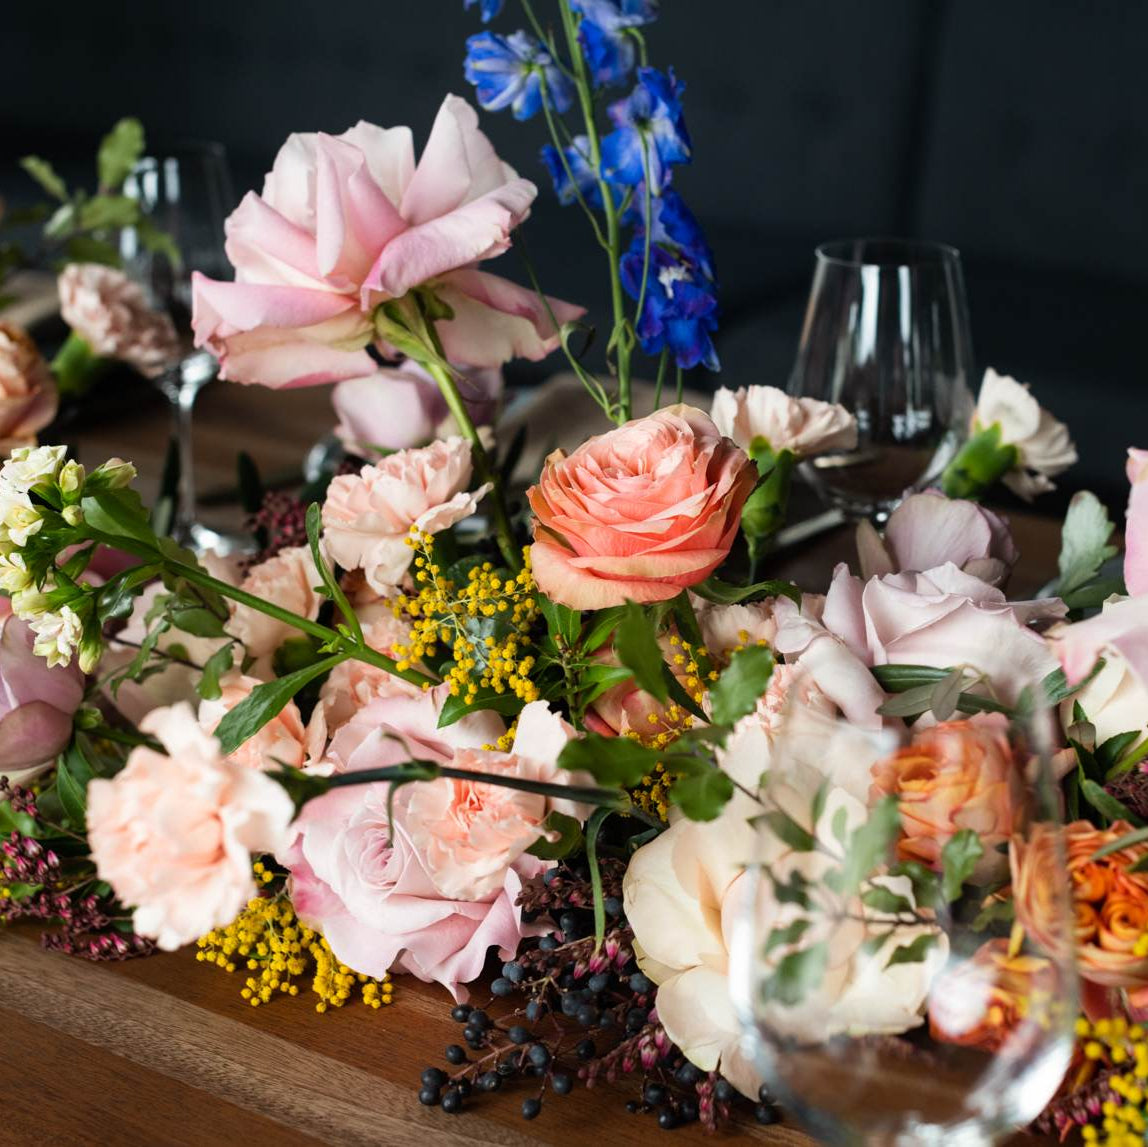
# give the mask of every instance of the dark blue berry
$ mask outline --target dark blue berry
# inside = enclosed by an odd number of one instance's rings
[[[479,1009],[474,1009],[469,1016],[469,1025],[482,1030],[489,1028],[490,1024],[489,1018],[485,1012]]]
[[[466,1004],[458,1004],[451,1011],[451,1017],[455,1022],[464,1023],[468,1020],[472,1010],[471,1006]]]
[[[714,1090],[715,1098],[722,1103],[729,1103],[733,1101],[737,1094],[736,1090],[730,1082],[724,1078],[718,1080]]]
[[[434,1088],[424,1087],[418,1093],[418,1099],[420,1103],[425,1106],[436,1106],[440,1101],[439,1088]]]
[[[421,1082],[423,1087],[431,1089],[439,1089],[447,1083],[448,1079],[448,1075],[439,1068],[431,1066],[425,1069],[421,1076]]]
[[[559,941],[555,936],[551,935],[541,937],[538,946],[541,951],[552,951],[559,947]]]
[[[559,869],[556,867],[547,870],[543,873],[542,877],[544,885],[549,886],[559,874]]]
[[[463,1099],[468,1098],[472,1092],[472,1087],[471,1082],[467,1079],[461,1079],[454,1085]]]
[[[641,971],[631,974],[628,980],[629,988],[634,992],[638,994],[645,994],[651,991],[653,986],[652,982]]]
[[[510,996],[514,990],[514,985],[507,977],[497,977],[491,984],[491,990],[494,995],[500,997]]]
[[[613,1028],[616,1022],[616,1017],[612,1011],[606,1010],[601,1013],[599,1017],[599,1026],[605,1029]]]
[[[635,1114],[639,1109],[639,1104],[636,1100],[631,1100],[626,1103],[626,1109],[628,1113]]]
[[[577,1021],[581,1026],[586,1027],[592,1026],[596,1023],[599,1014],[597,1008],[590,1004],[583,1004],[577,1009],[576,1016]]]
[[[679,1103],[678,1110],[679,1116],[683,1122],[692,1122],[698,1119],[699,1113],[699,1107],[697,1101],[691,1098],[686,1098]]]
[[[649,1013],[646,1009],[638,1008],[630,1008],[626,1015],[626,1027],[628,1031],[636,1032],[646,1025]]]
[[[452,1044],[447,1046],[444,1053],[447,1061],[453,1065],[460,1065],[466,1062],[467,1058],[466,1053],[460,1045]]]
[[[502,975],[511,982],[516,984],[521,982],[525,977],[525,970],[520,964],[513,962],[509,962],[502,965]]]
[[[701,1078],[701,1072],[696,1066],[687,1060],[680,1065],[675,1074],[676,1079],[682,1086],[689,1087],[696,1085]]]
[[[531,1063],[537,1067],[545,1068],[551,1062],[551,1053],[543,1044],[532,1044],[528,1050],[528,1057]]]
[[[495,1071],[487,1071],[478,1077],[478,1085],[481,1090],[488,1092],[493,1092],[498,1090],[502,1084],[502,1077]]]
[[[587,985],[590,991],[596,993],[600,993],[606,990],[609,986],[611,981],[611,977],[609,973],[603,972],[596,974],[590,978]]]
[[[557,1072],[551,1076],[551,1087],[557,1095],[562,1096],[569,1094],[572,1089],[573,1083],[571,1076],[567,1073]]]
[[[565,992],[560,998],[560,1007],[563,1015],[569,1017],[575,1016],[582,1004],[578,994],[574,992]]]
[[[481,1046],[485,1038],[485,1033],[483,1029],[468,1025],[464,1030],[464,1038],[468,1044],[472,1046],[476,1045]]]
[[[541,1111],[541,1101],[536,1098],[528,1098],[523,1101],[522,1106],[522,1115],[525,1120],[531,1120],[537,1117]]]
[[[581,1041],[577,1044],[575,1049],[578,1059],[583,1060],[587,1060],[594,1057],[596,1051],[593,1039],[586,1039]]]
[[[455,1114],[460,1112],[463,1106],[463,1097],[459,1091],[455,1088],[449,1088],[443,1095],[441,1102],[442,1110],[449,1114]]]
[[[579,921],[577,916],[572,912],[564,912],[559,919],[559,925],[567,940],[577,937],[579,930]]]
[[[606,913],[612,917],[618,917],[622,915],[623,911],[623,906],[622,901],[617,897],[611,896],[605,898],[603,904]]]
[[[780,1114],[776,1107],[769,1103],[761,1103],[755,1106],[754,1113],[757,1122],[762,1125],[771,1125],[777,1123],[780,1119]]]
[[[525,1009],[525,1017],[530,1022],[536,1022],[541,1018],[544,1013],[544,1004],[540,1001],[536,1000],[532,1000],[527,1005]]]
[[[517,1045],[527,1044],[531,1038],[531,1033],[524,1027],[520,1025],[514,1025],[508,1029],[507,1035],[511,1042]]]
[[[658,1113],[658,1124],[661,1129],[666,1130],[671,1130],[677,1126],[677,1117],[673,1109],[669,1107],[662,1107]]]
[[[501,1061],[497,1064],[496,1070],[499,1076],[504,1077],[508,1077],[514,1074],[517,1069],[517,1064],[512,1058],[508,1058]]]
[[[767,1085],[763,1083],[759,1088],[757,1099],[764,1104],[770,1104],[773,1102],[773,1098],[769,1090]]]
[[[663,1103],[666,1099],[666,1089],[660,1085],[652,1082],[646,1084],[643,1090],[643,1101],[651,1107],[656,1107]]]

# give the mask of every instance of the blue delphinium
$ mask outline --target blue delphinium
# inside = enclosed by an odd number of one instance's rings
[[[481,18],[484,23],[488,23],[499,15],[504,4],[504,0],[464,0],[464,8],[469,9],[477,3],[480,7]]]
[[[644,193],[635,196],[627,221],[651,228],[651,243],[669,247],[687,250],[691,259],[709,279],[713,279],[713,256],[700,224],[677,191],[669,186],[658,196],[650,198],[650,220],[644,219],[646,206]]]
[[[671,166],[689,162],[691,146],[680,99],[685,86],[677,81],[671,68],[667,75],[649,67],[638,68],[638,83],[628,97],[612,105],[608,112],[616,128],[601,141],[602,167],[606,179],[632,188],[645,181],[647,164],[650,184],[656,195],[669,183]]]
[[[602,198],[596,170],[590,161],[590,145],[586,135],[578,135],[561,152],[552,144],[545,145],[541,152],[542,158],[550,173],[556,195],[562,205],[569,205],[578,199],[579,193],[588,206],[602,208]]]
[[[527,120],[542,110],[542,80],[544,75],[550,105],[561,114],[569,108],[573,94],[569,80],[556,65],[548,50],[535,38],[522,30],[505,37],[486,30],[468,38],[464,67],[466,79],[475,86],[478,103],[487,111],[498,111],[510,107],[516,120]]]
[[[657,0],[571,0],[571,9],[580,13],[579,40],[593,80],[598,85],[612,85],[624,83],[633,69],[636,56],[635,41],[629,30],[649,24],[657,18]]]

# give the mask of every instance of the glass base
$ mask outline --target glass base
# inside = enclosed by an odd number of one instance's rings
[[[185,529],[185,536],[179,540],[199,556],[211,551],[222,557],[253,554],[257,547],[255,541],[249,535],[217,530],[199,523],[193,523]]]

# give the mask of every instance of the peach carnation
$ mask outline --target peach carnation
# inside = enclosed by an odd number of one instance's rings
[[[275,556],[251,568],[239,587],[290,611],[315,620],[323,600],[314,588],[320,584],[320,577],[308,546],[284,548]],[[299,635],[293,626],[245,605],[232,605],[232,616],[227,626],[228,632],[242,642],[250,655],[257,659],[268,657],[287,639]]]
[[[284,765],[296,768],[301,767],[305,759],[305,730],[300,712],[294,701],[288,701],[281,711],[230,755],[230,759],[249,768],[260,770],[273,770]],[[214,733],[224,716],[247,698],[260,680],[233,670],[220,680],[220,697],[200,702],[198,717],[201,726],[207,733]]]
[[[57,394],[55,384],[47,365],[30,336],[23,330],[11,324],[0,322],[0,455],[7,456],[14,447],[34,445],[36,433],[51,421],[57,410]]]

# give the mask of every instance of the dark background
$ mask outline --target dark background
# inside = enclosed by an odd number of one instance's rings
[[[661,21],[647,32],[653,63],[674,66],[687,84],[686,109],[696,160],[675,181],[706,226],[717,256],[725,317],[719,345],[725,384],[786,383],[796,344],[817,241],[855,235],[911,235],[955,243],[965,258],[976,360],[1032,383],[1043,403],[1071,425],[1083,458],[1063,486],[1091,485],[1114,506],[1122,505],[1124,445],[1148,445],[1148,405],[1141,345],[1148,332],[1148,103],[1145,79],[1148,3],[1133,0],[663,0]],[[0,192],[17,202],[33,195],[15,160],[34,150],[71,172],[93,155],[98,136],[123,114],[139,115],[153,140],[190,136],[220,139],[231,149],[237,192],[258,186],[278,146],[291,130],[342,131],[360,117],[385,125],[408,122],[422,141],[445,91],[472,96],[460,70],[466,36],[482,27],[460,0],[279,0],[26,2],[6,6],[0,74]],[[527,236],[547,290],[603,311],[605,280],[597,250],[576,208],[558,208],[536,154],[546,131],[541,121],[518,125],[505,114],[483,119],[502,156],[543,187]],[[521,280],[521,267],[512,251],[496,269]],[[499,30],[517,26],[518,6],[509,0]]]

